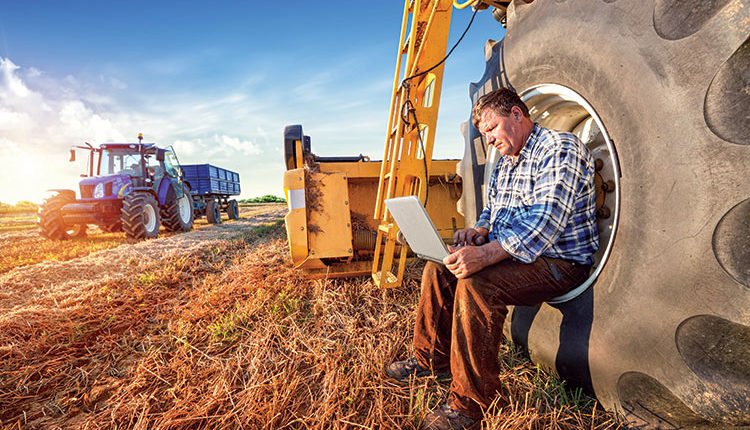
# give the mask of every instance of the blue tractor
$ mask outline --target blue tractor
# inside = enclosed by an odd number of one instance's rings
[[[53,190],[56,194],[47,199],[39,210],[38,218],[41,236],[51,239],[60,240],[86,235],[87,225],[94,224],[107,232],[124,231],[129,239],[157,238],[161,224],[169,231],[188,231],[192,229],[194,220],[193,203],[189,186],[184,180],[183,174],[173,148],[159,148],[153,143],[142,143],[142,135],[138,134],[139,143],[106,143],[97,148],[89,144],[73,147],[88,151],[88,171],[79,182],[81,199],[77,199],[74,190]],[[76,149],[71,149],[70,161],[75,161]]]

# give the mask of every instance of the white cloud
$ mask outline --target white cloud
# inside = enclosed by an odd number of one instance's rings
[[[0,109],[0,130],[4,131],[11,130],[20,130],[29,131],[33,128],[34,122],[28,114],[24,112],[15,112],[4,109]]]
[[[0,87],[4,90],[1,94],[6,93],[3,98],[19,97],[22,98],[29,95],[30,91],[17,75],[16,71],[20,68],[9,59],[0,57]]]
[[[242,140],[238,138],[225,135],[220,136],[216,136],[216,140],[232,149],[236,150],[246,155],[257,155],[262,153],[262,150],[255,144],[250,141],[246,140]]]

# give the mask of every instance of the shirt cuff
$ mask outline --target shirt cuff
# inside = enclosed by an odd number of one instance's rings
[[[478,220],[474,226],[474,229],[483,228],[489,230],[490,230],[490,225],[489,221],[485,220]]]
[[[497,233],[496,239],[500,244],[503,249],[515,259],[524,263],[531,263],[536,260],[536,256],[530,254],[525,248],[525,247],[516,234],[509,230],[504,230]]]

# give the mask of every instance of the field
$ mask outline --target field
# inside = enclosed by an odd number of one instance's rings
[[[306,280],[290,265],[282,219],[285,205],[243,206],[240,220],[213,226],[199,220],[193,232],[161,235],[158,239],[135,243],[127,241],[122,233],[106,234],[90,227],[88,237],[57,243],[40,239],[33,227],[33,214],[4,214],[0,222],[0,429],[282,429],[356,429],[360,428],[403,429],[416,428],[427,410],[445,399],[447,383],[430,378],[413,380],[407,385],[396,384],[382,376],[382,368],[393,359],[408,356],[420,265],[410,266],[405,287],[386,291],[376,290],[368,280]],[[509,429],[613,429],[621,426],[591,398],[567,387],[505,346],[503,353],[504,396],[510,404],[489,410],[484,428]]]

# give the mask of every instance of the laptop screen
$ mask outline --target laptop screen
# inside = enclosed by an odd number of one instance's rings
[[[415,195],[384,200],[385,204],[395,221],[411,249],[418,257],[440,263],[450,253],[425,209]]]

